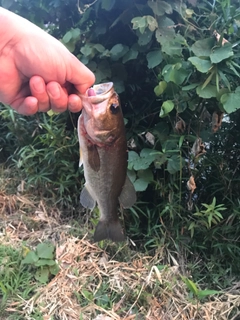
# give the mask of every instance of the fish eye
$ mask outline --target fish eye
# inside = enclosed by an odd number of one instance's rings
[[[110,110],[112,114],[117,114],[119,111],[119,105],[117,104],[112,104],[111,103]]]

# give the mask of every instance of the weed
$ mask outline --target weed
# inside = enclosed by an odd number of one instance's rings
[[[33,275],[26,267],[21,264],[22,256],[21,250],[16,250],[9,246],[0,245],[0,299],[0,315],[5,313],[6,305],[13,301],[26,300],[30,298],[34,293],[38,287],[34,280]],[[16,313],[16,318],[13,319],[18,319]]]
[[[25,257],[20,264],[25,265],[29,265],[33,267],[35,267],[36,271],[35,272],[35,279],[40,282],[43,283],[47,283],[50,279],[50,278],[58,273],[59,269],[58,265],[54,259],[54,254],[55,248],[52,244],[48,243],[39,243],[36,248],[36,250],[29,250],[28,248],[24,248],[28,251]]]
[[[221,292],[222,291],[210,290],[202,290],[198,289],[196,284],[191,280],[185,277],[182,277],[182,279],[187,286],[190,292],[190,298],[194,298],[198,301],[200,301],[207,297],[207,296],[216,294],[220,294]]]

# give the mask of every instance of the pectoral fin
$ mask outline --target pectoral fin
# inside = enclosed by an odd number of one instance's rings
[[[94,198],[90,193],[87,188],[87,184],[86,184],[81,192],[80,197],[80,203],[81,203],[83,207],[93,210],[96,204],[96,200]]]
[[[136,201],[136,192],[132,183],[128,177],[127,175],[126,178],[125,183],[124,185],[121,193],[119,197],[119,201],[123,208],[130,208]]]
[[[100,169],[100,159],[97,146],[93,144],[89,144],[88,147],[88,162],[91,168],[96,172],[98,172]]]

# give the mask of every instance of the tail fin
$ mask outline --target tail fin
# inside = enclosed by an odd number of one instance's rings
[[[120,242],[125,240],[125,238],[121,225],[119,221],[105,222],[107,221],[99,221],[98,226],[97,224],[96,229],[94,235],[94,242],[98,242],[105,239],[109,239],[113,241],[114,242]]]

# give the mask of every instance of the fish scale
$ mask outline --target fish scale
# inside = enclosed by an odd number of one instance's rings
[[[95,86],[87,91],[87,96],[83,98],[83,110],[78,122],[78,132],[80,147],[80,162],[83,166],[86,183],[80,195],[80,202],[86,208],[93,210],[97,203],[100,211],[100,218],[94,234],[94,240],[95,242],[107,239],[114,241],[123,241],[125,238],[118,216],[118,206],[119,202],[125,209],[130,207],[136,202],[136,193],[134,188],[127,175],[127,143],[125,134],[124,121],[118,96],[113,87],[113,83],[106,83]]]

